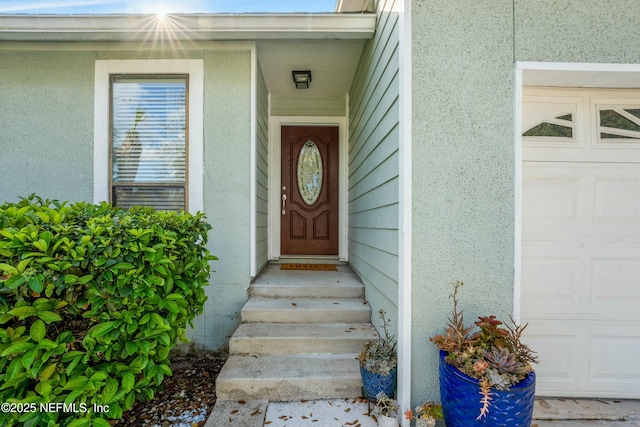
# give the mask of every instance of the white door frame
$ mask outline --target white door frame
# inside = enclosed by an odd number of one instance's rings
[[[270,119],[269,164],[269,209],[268,213],[269,219],[269,260],[278,260],[281,254],[280,240],[281,218],[280,194],[281,180],[281,126],[285,125],[302,126],[337,126],[339,130],[339,166],[338,229],[338,256],[340,260],[347,261],[347,221],[348,165],[347,161],[348,153],[347,119],[345,117],[273,116]]]
[[[522,114],[523,92],[525,86],[570,87],[597,88],[640,88],[640,64],[573,63],[555,62],[526,62],[518,61],[515,65],[514,135],[514,218],[515,222],[514,233],[514,286],[513,317],[516,322],[520,322],[521,314],[522,237],[522,189],[523,167],[522,142]]]

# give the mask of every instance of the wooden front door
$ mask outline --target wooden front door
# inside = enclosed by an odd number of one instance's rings
[[[338,167],[339,139],[338,127],[316,126],[282,126],[281,131],[281,241],[281,255],[338,255]]]

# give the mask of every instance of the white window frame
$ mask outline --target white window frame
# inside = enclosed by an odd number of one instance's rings
[[[189,78],[189,113],[188,188],[188,211],[192,213],[203,210],[204,206],[203,176],[204,166],[203,162],[204,80],[204,60],[175,60],[159,59],[157,60],[95,60],[94,145],[94,202],[99,203],[105,201],[109,202],[109,179],[111,172],[111,166],[109,160],[109,117],[110,95],[110,74],[187,74]]]

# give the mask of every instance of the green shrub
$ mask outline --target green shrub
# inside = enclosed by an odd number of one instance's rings
[[[108,418],[118,418],[138,400],[151,399],[165,377],[172,374],[168,361],[169,352],[178,341],[185,340],[185,327],[202,311],[206,298],[203,287],[207,285],[210,271],[209,261],[217,259],[206,249],[208,226],[202,214],[159,212],[144,208],[119,209],[103,204],[50,202],[31,196],[15,204],[4,203],[0,208],[0,402],[5,404],[0,412],[0,426],[84,426],[109,427]]]

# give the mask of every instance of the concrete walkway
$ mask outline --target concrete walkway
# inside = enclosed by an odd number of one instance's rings
[[[219,401],[208,420],[205,427],[336,427],[351,426],[376,427],[375,410],[372,404],[370,415],[367,403],[359,399],[333,399],[296,402],[240,401]],[[629,400],[561,399],[537,398],[535,406],[533,427],[631,427],[640,426],[640,401]]]

